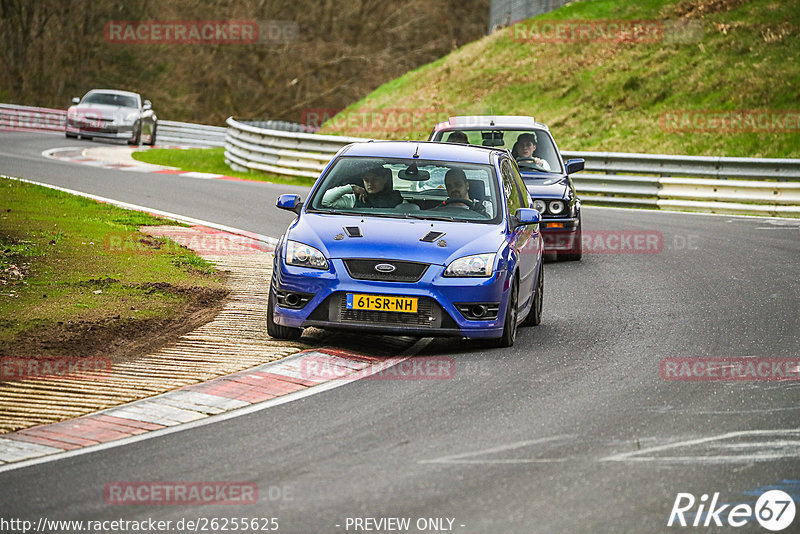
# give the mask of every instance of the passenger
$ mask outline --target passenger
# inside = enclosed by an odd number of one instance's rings
[[[400,192],[393,189],[392,170],[376,165],[365,170],[362,178],[364,186],[346,184],[330,189],[323,194],[322,206],[336,208],[371,207],[390,208],[395,207],[403,202],[403,198]]]
[[[456,130],[451,133],[446,142],[450,143],[469,144],[467,135],[462,131],[458,131]]]
[[[544,159],[534,156],[536,149],[536,135],[533,133],[521,133],[518,138],[512,149],[512,155],[516,160],[524,159],[533,160],[538,166],[547,171],[551,170],[549,163]]]

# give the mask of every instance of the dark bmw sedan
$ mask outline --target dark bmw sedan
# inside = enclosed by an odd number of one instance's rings
[[[65,133],[67,138],[75,138],[79,136],[86,139],[99,138],[123,139],[133,146],[143,142],[148,145],[154,145],[156,141],[157,119],[149,100],[142,100],[140,95],[133,92],[103,89],[89,91],[82,99],[74,98],[73,105],[68,109]]]
[[[504,148],[509,150],[515,161],[536,209],[540,212],[542,232],[546,253],[553,254],[560,260],[580,260],[582,255],[581,201],[577,196],[570,175],[584,169],[584,159],[574,159],[563,162],[558,148],[547,126],[528,116],[457,116],[436,125],[429,137],[429,141],[468,144]]]

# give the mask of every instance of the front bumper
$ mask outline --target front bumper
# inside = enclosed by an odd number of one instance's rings
[[[331,269],[327,271],[318,271],[279,264],[274,271],[271,289],[274,294],[273,301],[278,303],[273,312],[275,323],[289,327],[316,327],[393,334],[431,336],[453,336],[475,338],[495,338],[502,335],[508,296],[508,273],[504,270],[496,272],[489,278],[451,278],[442,276],[444,269],[441,265],[430,265],[419,281],[411,283],[354,279],[349,274],[342,260],[330,260]],[[347,293],[361,293],[375,295],[415,297],[419,300],[417,313],[355,310],[347,310],[345,303]],[[469,311],[473,305],[484,305],[487,311],[486,319],[477,319]],[[286,292],[303,296],[294,307],[286,307]],[[296,307],[304,300],[301,308]]]
[[[550,218],[545,217],[540,224],[541,231],[544,243],[545,253],[573,251],[578,244],[576,241],[580,227],[580,217]]]
[[[115,139],[131,139],[133,136],[134,124],[107,124],[102,125],[90,124],[86,124],[79,122],[74,122],[68,120],[66,124],[66,132],[82,135]]]

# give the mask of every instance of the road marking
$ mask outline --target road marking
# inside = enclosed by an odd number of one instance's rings
[[[424,464],[515,464],[538,463],[551,463],[568,461],[568,458],[509,458],[487,459],[467,459],[473,457],[501,453],[535,445],[540,445],[552,442],[572,439],[576,436],[568,435],[554,436],[523,441],[513,443],[476,451],[445,456],[428,460],[422,460],[417,463]]]
[[[642,462],[655,461],[689,463],[732,463],[765,461],[800,457],[800,428],[796,429],[756,430],[732,432],[710,437],[686,440],[629,452],[615,454],[601,459],[600,461],[631,461]],[[657,453],[689,447],[689,454],[681,453],[662,456]],[[739,440],[754,438],[758,440],[741,443],[726,443],[725,440]]]

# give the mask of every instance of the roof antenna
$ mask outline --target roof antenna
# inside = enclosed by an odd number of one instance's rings
[[[419,146],[419,141],[416,146],[415,152],[412,157],[415,158],[419,158],[418,150]]]
[[[495,125],[493,108],[493,104],[491,105],[490,106],[490,116],[492,117],[490,121],[490,126],[494,126]]]

